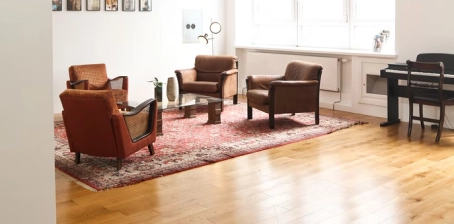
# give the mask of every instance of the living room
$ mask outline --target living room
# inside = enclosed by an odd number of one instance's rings
[[[2,67],[6,69],[4,73],[5,84],[2,89],[4,94],[10,93],[12,97],[4,98],[3,114],[6,115],[6,107],[14,109],[2,123],[2,154],[1,207],[2,221],[6,223],[56,223],[56,182],[54,162],[53,122],[54,114],[61,113],[62,107],[57,95],[65,89],[65,83],[68,77],[68,66],[77,64],[105,62],[110,76],[127,75],[131,78],[131,97],[143,97],[144,93],[153,94],[152,86],[145,82],[155,77],[164,79],[173,74],[175,69],[193,66],[195,56],[199,54],[211,54],[211,45],[189,44],[182,43],[181,15],[184,9],[203,9],[203,31],[207,32],[211,20],[220,22],[223,29],[214,39],[214,54],[239,54],[241,67],[241,55],[245,52],[244,44],[240,50],[235,40],[238,35],[236,24],[241,23],[236,15],[238,1],[219,0],[215,1],[188,1],[178,0],[164,1],[156,0],[152,1],[152,12],[107,12],[103,10],[96,12],[89,12],[84,9],[79,12],[51,12],[49,0],[29,0],[24,2],[10,1],[1,1],[2,30],[4,35],[2,43]],[[425,52],[436,52],[449,53],[454,52],[454,46],[451,42],[454,36],[454,31],[448,27],[452,17],[449,10],[454,3],[446,0],[436,2],[425,0],[420,1],[398,0],[396,4],[395,58],[352,57],[351,55],[337,55],[342,58],[346,57],[350,59],[344,69],[347,79],[343,79],[343,101],[335,108],[348,112],[374,116],[378,119],[384,120],[386,116],[386,108],[380,103],[372,104],[359,103],[360,68],[352,64],[367,62],[386,64],[388,60],[402,62],[408,59],[415,59],[417,54]],[[329,109],[338,98],[340,93],[330,93],[327,97],[321,100]],[[401,111],[400,116],[403,121],[408,121],[408,102],[401,99],[400,104]],[[420,146],[444,150],[449,149],[450,143],[443,145],[426,145]],[[433,141],[432,135],[426,135],[422,142],[428,144]],[[197,190],[188,186],[174,191],[182,190],[189,192]],[[448,130],[441,141],[451,141]],[[454,112],[447,110],[447,117],[452,118]],[[72,200],[67,206],[78,204]],[[193,213],[202,207],[193,207]],[[18,4],[28,5],[18,9]],[[374,134],[369,130],[361,130],[367,133]],[[84,194],[82,190],[73,194]],[[147,188],[136,190],[141,193]],[[428,164],[421,162],[422,167]],[[166,188],[172,187],[164,184]]]

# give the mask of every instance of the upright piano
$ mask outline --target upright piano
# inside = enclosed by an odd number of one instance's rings
[[[400,122],[399,115],[399,109],[398,98],[403,97],[408,98],[408,90],[406,85],[399,85],[397,80],[407,80],[408,71],[406,63],[398,63],[394,64],[389,64],[387,68],[382,69],[380,72],[380,77],[387,79],[387,121],[380,124],[382,127],[398,123]],[[423,62],[443,62],[445,69],[444,84],[449,84],[454,85],[454,54],[432,53],[426,53],[417,55],[416,61]],[[424,72],[412,72],[412,74],[417,74],[413,80],[425,82],[439,82],[439,74]],[[444,94],[451,95],[454,97],[454,90],[445,90]]]

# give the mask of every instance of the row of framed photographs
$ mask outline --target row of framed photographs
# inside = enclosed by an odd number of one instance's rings
[[[135,11],[136,4],[136,0],[104,0],[105,11],[118,11],[119,6],[119,2],[122,1],[122,11]],[[82,0],[66,0],[67,11],[82,11]],[[101,0],[86,0],[86,11],[101,11]],[[139,5],[139,11],[152,11],[151,0],[137,0]],[[65,0],[52,0],[52,11],[62,11],[63,6],[62,3]]]

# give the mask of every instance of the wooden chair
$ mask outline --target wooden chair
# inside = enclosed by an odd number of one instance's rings
[[[435,141],[439,142],[443,128],[445,113],[445,106],[449,106],[454,105],[454,97],[445,95],[443,90],[444,76],[444,67],[443,62],[416,62],[407,60],[408,72],[407,83],[409,98],[409,120],[407,137],[411,136],[413,120],[419,120],[423,130],[425,128],[424,121],[432,122],[438,124],[438,129]],[[413,80],[416,72],[434,73],[439,76],[439,82],[417,82]],[[439,119],[428,118],[423,116],[423,105],[436,106],[440,108]],[[419,116],[415,116],[413,113],[413,104],[419,104]]]

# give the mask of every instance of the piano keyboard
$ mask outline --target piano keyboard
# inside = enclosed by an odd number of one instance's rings
[[[437,73],[420,72],[413,72],[411,73],[415,75],[430,76],[439,76],[439,74]],[[400,70],[386,69],[385,71],[389,73],[393,73],[408,74],[408,71],[404,70]],[[445,78],[454,78],[454,74],[449,74],[445,73]]]

